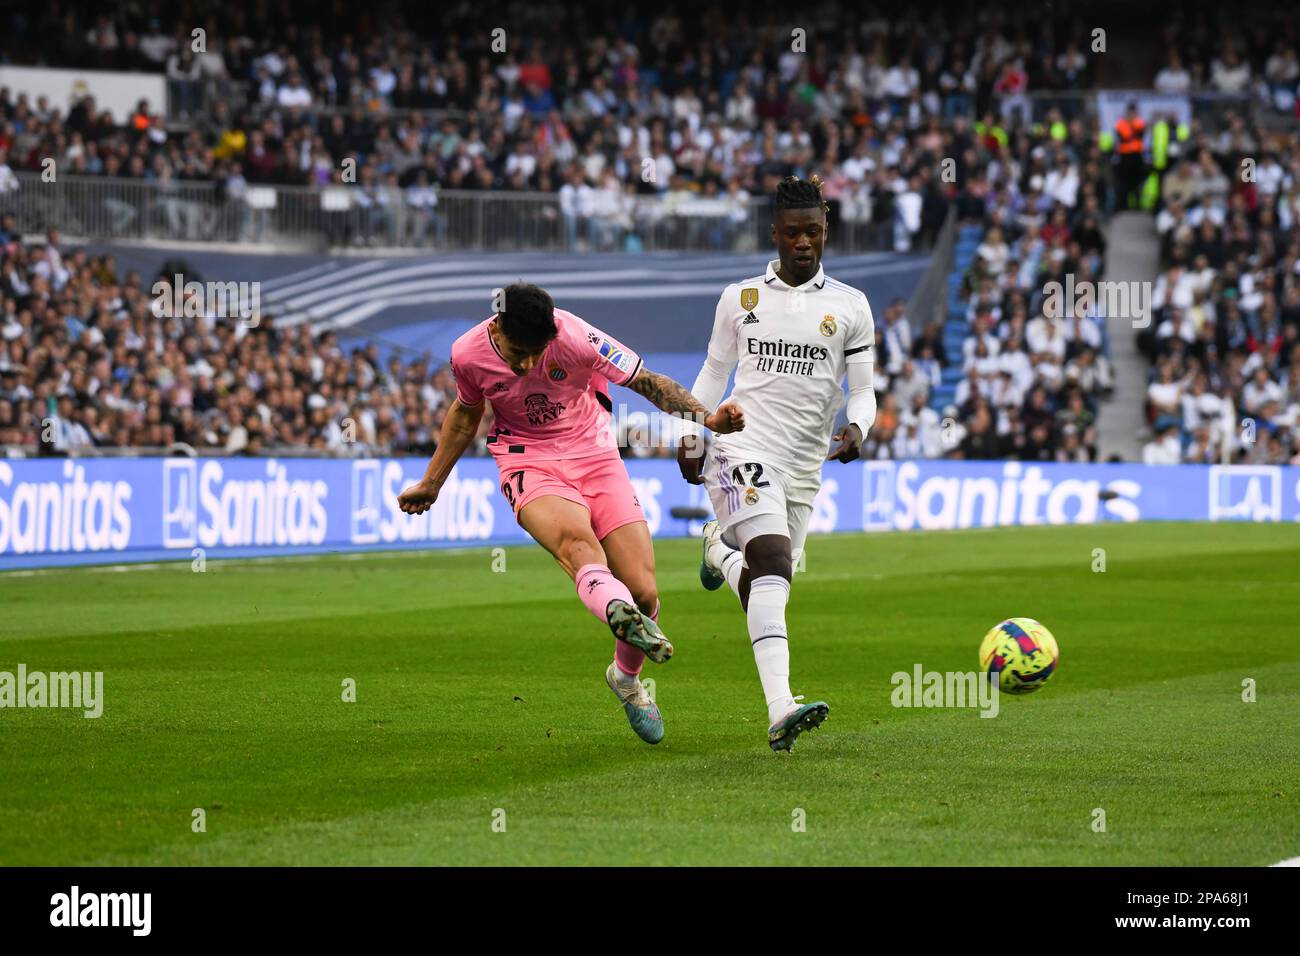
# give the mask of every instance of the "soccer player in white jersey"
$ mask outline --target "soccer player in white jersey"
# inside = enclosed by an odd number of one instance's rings
[[[710,591],[727,582],[745,609],[750,640],[768,708],[769,744],[774,751],[791,750],[799,733],[818,727],[830,713],[825,701],[802,703],[792,695],[789,680],[789,648],[785,616],[793,569],[802,551],[824,460],[855,461],[877,411],[873,386],[874,322],[865,294],[826,275],[820,266],[828,223],[819,179],[787,178],[777,187],[772,235],[779,256],[762,275],[726,287],[718,303],[707,358],[691,392],[710,410],[720,406],[731,371],[738,368],[731,398],[746,410],[745,431],[715,437],[707,455],[700,456],[697,436],[684,438],[677,457],[685,480],[706,486],[718,520],[705,524],[701,580]],[[849,386],[846,426],[831,436],[846,374]],[[827,455],[832,439],[839,445]]]

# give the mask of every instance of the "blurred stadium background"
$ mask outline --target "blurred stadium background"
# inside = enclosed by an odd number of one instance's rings
[[[769,193],[784,174],[822,175],[832,212],[826,271],[868,292],[876,316],[880,413],[862,466],[830,471],[814,528],[825,531],[1153,518],[1291,520],[1299,511],[1300,352],[1299,16],[1279,5],[1083,3],[829,4],[799,11],[782,4],[512,4],[490,13],[473,4],[149,3],[64,2],[0,12],[0,566],[167,554],[202,543],[226,554],[520,539],[484,460],[460,466],[463,489],[415,532],[384,518],[392,487],[421,470],[453,393],[445,359],[454,337],[489,313],[492,289],[522,276],[638,349],[650,364],[689,384],[700,365],[718,292],[768,259]],[[666,460],[632,467],[661,535],[689,530],[669,509],[701,503]],[[629,459],[670,457],[672,428],[629,392],[613,420]],[[1052,311],[1051,283],[1133,290],[1124,307],[1102,295]],[[202,291],[173,292],[177,275]]]

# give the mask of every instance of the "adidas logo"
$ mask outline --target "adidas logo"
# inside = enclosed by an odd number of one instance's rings
[[[751,310],[741,324],[755,324],[759,323],[759,320]]]

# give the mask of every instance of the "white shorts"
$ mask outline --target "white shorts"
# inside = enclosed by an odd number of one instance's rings
[[[803,550],[816,496],[820,486],[820,471],[801,478],[795,478],[766,462],[753,460],[732,460],[712,448],[706,458],[702,476],[722,531],[724,543],[743,552],[749,540],[760,535],[771,534],[788,536],[791,543],[792,560],[797,564]]]

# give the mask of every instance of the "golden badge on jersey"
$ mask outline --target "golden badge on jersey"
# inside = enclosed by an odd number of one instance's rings
[[[744,496],[744,500],[746,504],[751,506],[756,504],[759,500],[759,493],[753,486],[746,489]]]
[[[824,316],[820,326],[820,330],[823,335],[827,337],[831,337],[835,335],[837,329],[837,325],[835,319],[832,315],[828,314]]]
[[[759,299],[759,290],[756,288],[742,288],[740,301],[742,308],[748,311],[753,309],[757,306]]]

